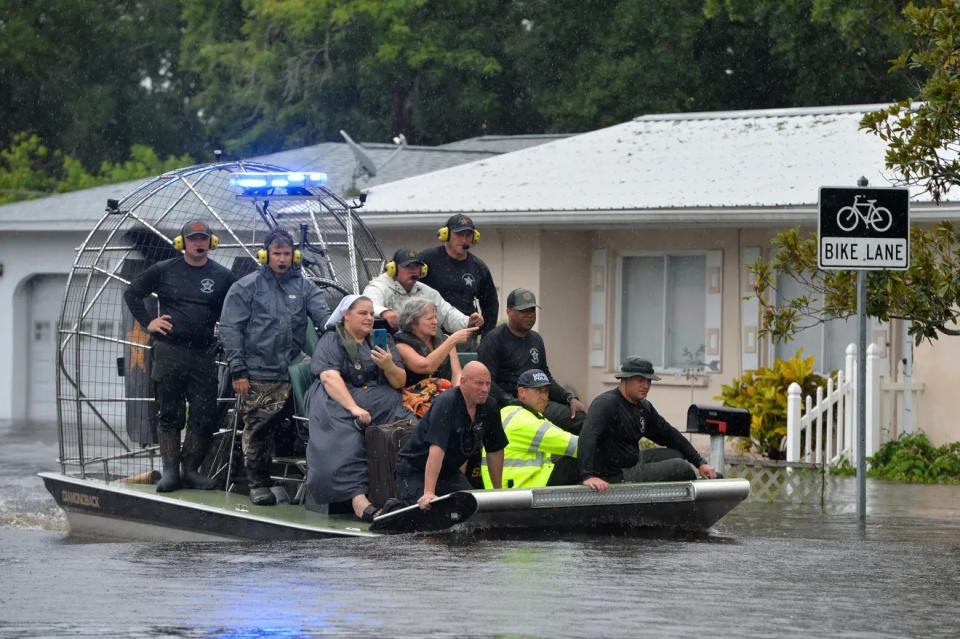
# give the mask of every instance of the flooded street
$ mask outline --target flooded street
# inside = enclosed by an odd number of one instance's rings
[[[80,543],[66,535],[66,522],[34,473],[55,468],[55,427],[0,421],[0,637],[246,637],[342,634],[385,636],[567,636],[600,637],[706,635],[720,637],[805,635],[853,637],[958,636],[956,602],[960,594],[960,487],[868,482],[868,522],[862,527],[856,517],[854,479],[832,479],[827,504],[742,503],[706,535],[486,539],[460,536],[402,537],[264,544],[246,543],[170,544],[144,543]]]

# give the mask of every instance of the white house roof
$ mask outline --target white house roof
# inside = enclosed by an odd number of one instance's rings
[[[884,143],[878,137],[858,129],[862,115],[885,105],[850,106],[643,116],[622,124],[370,188],[364,217],[419,222],[424,213],[434,221],[456,212],[470,213],[487,222],[583,225],[624,221],[715,223],[737,219],[739,223],[808,221],[815,210],[820,186],[854,186],[862,175],[875,187],[894,185],[894,176],[884,168]],[[915,200],[930,200],[917,189]]]

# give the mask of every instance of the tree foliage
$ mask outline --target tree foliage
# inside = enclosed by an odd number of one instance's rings
[[[909,92],[916,78],[909,73],[887,74],[888,61],[898,55],[907,44],[907,28],[899,13],[912,3],[908,0],[726,0],[705,0],[705,12],[711,16],[725,15],[733,22],[750,26],[767,48],[758,61],[759,74],[750,79],[757,83],[773,83],[775,87],[767,96],[768,104],[752,106],[799,106],[833,104],[859,104],[890,101]]]
[[[38,136],[21,133],[14,137],[13,144],[8,148],[0,150],[0,204],[18,200],[132,180],[158,174],[193,163],[189,156],[169,156],[165,159],[160,159],[152,148],[142,145],[132,145],[128,159],[121,162],[103,161],[96,173],[91,174],[79,160],[58,150],[52,150],[42,144]]]
[[[802,348],[789,360],[776,359],[772,367],[763,367],[745,372],[743,376],[734,379],[731,384],[722,386],[722,394],[714,399],[723,400],[724,405],[748,410],[751,414],[750,438],[737,438],[737,446],[745,452],[752,449],[771,459],[784,459],[783,445],[787,432],[787,390],[792,383],[799,384],[804,395],[814,395],[818,386],[826,386],[826,379],[814,373],[814,356],[802,358]]]
[[[213,147],[239,157],[338,139],[341,128],[361,140],[387,140],[401,132],[414,144],[440,144],[476,135],[587,131],[647,113],[740,109],[892,100],[906,93],[912,64],[904,65],[908,73],[885,74],[886,61],[902,48],[906,24],[897,18],[902,0],[611,0],[159,0],[34,0],[0,0],[0,148],[12,148],[14,135],[22,131],[80,161],[89,173],[98,171],[101,161],[124,162],[134,144],[150,146],[162,157],[187,153],[197,158]]]
[[[931,228],[912,227],[910,234],[911,263],[906,271],[872,271],[867,274],[867,315],[882,321],[900,319],[909,323],[908,332],[918,345],[924,340],[933,341],[941,334],[957,336],[960,332],[950,326],[960,318],[956,302],[960,297],[960,237],[951,223],[944,221]],[[770,336],[776,341],[786,341],[799,331],[833,319],[850,317],[856,313],[856,271],[820,270],[817,265],[817,235],[811,232],[805,238],[797,227],[780,232],[772,241],[777,253],[769,262],[759,259],[749,267],[755,276],[754,291],[761,304],[761,336]],[[778,283],[788,278],[798,281],[809,293],[787,300],[781,300],[777,294]]]
[[[940,6],[920,8],[911,5],[904,10],[915,45],[894,60],[891,70],[908,69],[920,72],[926,78],[920,91],[919,103],[909,98],[863,117],[861,127],[877,135],[887,143],[886,166],[897,171],[905,184],[924,186],[936,202],[954,185],[960,181],[960,56],[960,4],[952,0],[942,0]]]
[[[879,136],[888,143],[885,166],[898,172],[905,183],[925,185],[936,201],[960,178],[960,161],[957,156],[960,123],[960,4],[946,0],[936,7],[907,6],[903,11],[916,45],[893,61],[891,72],[905,68],[929,76],[920,89],[920,104],[908,99],[864,117],[860,127]],[[960,235],[950,222],[942,222],[931,228],[911,228],[911,263],[906,271],[875,271],[867,274],[867,315],[883,321],[898,319],[909,322],[908,331],[917,344],[938,339],[939,335],[960,335],[955,326],[960,317],[956,301],[960,300]],[[786,340],[800,330],[831,319],[848,317],[856,312],[856,274],[852,271],[822,271],[817,268],[817,242],[814,234],[804,239],[797,228],[783,231],[772,241],[778,252],[770,262],[759,260],[751,267],[756,275],[755,289],[762,306],[762,334],[769,334],[776,340]],[[776,285],[785,278],[792,278],[806,286],[810,294],[777,303]]]
[[[89,170],[94,170],[104,161],[119,162],[128,158],[132,144],[150,145],[162,155],[194,152],[199,135],[196,119],[187,102],[190,93],[189,78],[180,72],[178,64],[181,33],[180,0],[153,0],[146,2],[123,0],[0,0],[0,147],[10,147],[17,133],[26,132],[82,162]]]

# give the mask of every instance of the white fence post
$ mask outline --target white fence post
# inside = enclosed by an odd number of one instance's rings
[[[795,462],[799,461],[800,452],[801,412],[801,387],[796,382],[792,382],[788,388],[787,393],[787,462]]]
[[[850,462],[855,468],[857,463],[857,450],[855,432],[856,419],[857,391],[858,387],[856,374],[857,346],[854,342],[847,346],[845,353],[845,377],[849,386],[847,397],[844,408],[844,447],[850,451]]]
[[[871,456],[876,453],[880,445],[880,414],[879,347],[874,343],[870,343],[867,348],[866,367],[866,383],[865,387],[866,397],[866,404],[865,425],[867,429],[866,434],[866,456]]]

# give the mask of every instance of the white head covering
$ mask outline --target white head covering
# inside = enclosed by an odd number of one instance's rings
[[[326,321],[324,327],[325,330],[331,328],[343,319],[344,313],[355,300],[360,297],[360,295],[352,294],[348,294],[341,299],[337,306]]]

